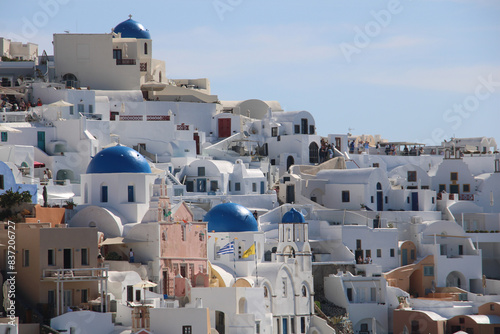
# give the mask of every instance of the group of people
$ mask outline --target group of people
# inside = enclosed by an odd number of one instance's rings
[[[3,94],[0,97],[1,102],[0,103],[0,109],[3,111],[27,111],[31,109],[32,105],[29,101],[27,102],[22,98],[18,100],[12,97],[10,99],[7,95]],[[38,99],[37,104],[39,106],[43,105],[40,99]]]
[[[357,150],[358,155],[359,154],[363,152],[368,152],[370,145],[369,141],[361,141],[363,140],[358,141],[357,146],[356,144],[356,140],[353,140],[348,143],[350,154],[355,153],[356,148]]]
[[[328,142],[324,141],[321,142],[321,147],[319,151],[319,157],[320,161],[318,162],[322,163],[329,160],[330,159],[332,159],[334,155],[334,152],[332,144],[328,144]]]
[[[420,147],[417,149],[418,148],[414,145],[409,151],[407,145],[405,145],[403,151],[403,155],[408,156],[408,155],[413,156],[419,156],[424,153],[424,151],[423,147]]]
[[[358,256],[357,263],[358,264],[371,264],[372,262],[372,260],[370,256],[365,257],[364,259],[360,256]]]
[[[48,180],[51,179],[52,179],[52,171],[48,168],[46,168],[43,172],[43,181],[42,179],[43,184],[48,184]]]

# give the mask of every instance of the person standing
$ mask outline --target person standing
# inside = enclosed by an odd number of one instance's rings
[[[134,263],[134,253],[132,249],[133,248],[130,248],[129,257],[129,261],[130,263]]]

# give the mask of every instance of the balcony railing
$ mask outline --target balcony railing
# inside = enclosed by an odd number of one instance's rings
[[[106,279],[108,276],[108,268],[73,268],[69,269],[44,269],[42,275],[42,280],[74,281],[92,280],[101,279]]]
[[[116,59],[116,65],[136,65],[136,59]]]

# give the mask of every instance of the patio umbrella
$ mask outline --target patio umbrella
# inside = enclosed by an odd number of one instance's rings
[[[144,294],[143,303],[144,305],[146,294],[146,288],[156,287],[157,285],[156,283],[145,280],[142,281],[133,285],[134,287],[143,288],[144,290]]]

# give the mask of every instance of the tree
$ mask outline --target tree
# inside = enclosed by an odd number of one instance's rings
[[[32,199],[32,194],[28,191],[24,191],[20,193],[19,191],[14,192],[10,189],[1,194],[0,197],[0,207],[5,208],[10,208],[16,205],[19,205],[23,203],[31,203]]]

